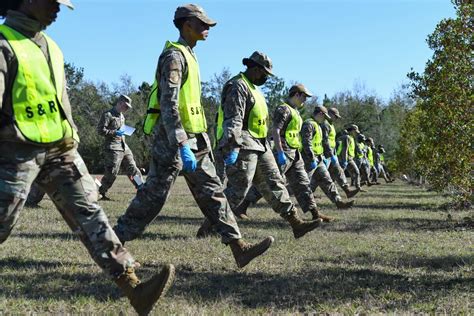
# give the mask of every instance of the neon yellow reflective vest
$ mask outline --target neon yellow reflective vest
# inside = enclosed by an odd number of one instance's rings
[[[202,133],[207,131],[207,124],[203,108],[201,104],[201,86],[199,68],[197,60],[188,50],[185,46],[177,42],[173,42],[167,41],[163,51],[172,47],[178,48],[184,55],[188,68],[188,75],[186,80],[182,85],[179,94],[179,102],[178,109],[183,127],[187,133]],[[158,98],[158,83],[155,78],[148,102],[148,107],[144,125],[144,133],[148,135],[151,134],[160,114],[160,106]]]
[[[242,72],[239,76],[241,77],[251,93],[255,101],[249,114],[247,126],[250,134],[256,138],[266,138],[268,131],[268,108],[264,97],[260,90],[251,83]],[[221,139],[223,134],[223,125],[224,115],[221,104],[218,109],[216,136],[217,141]]]
[[[32,41],[13,29],[5,25],[0,25],[0,31],[9,43],[18,61],[18,70],[12,89],[12,100],[14,119],[16,125],[24,137],[31,142],[40,143],[50,143],[58,141],[66,137],[73,137],[79,141],[77,134],[68,121],[61,116],[60,103],[63,90],[64,78],[64,59],[61,51],[55,42],[43,33],[47,43],[53,72],[52,75],[46,57],[38,46]]]
[[[355,156],[355,142],[353,137],[349,135],[348,136],[349,142],[348,149],[348,153],[347,151],[348,156],[354,158]]]
[[[358,154],[357,152],[357,157],[355,158],[362,159],[364,156],[365,144],[361,142],[357,143],[357,145],[359,149]]]
[[[328,122],[330,127],[330,131],[328,135],[328,139],[329,145],[333,150],[336,146],[336,131],[334,125]]]
[[[374,166],[374,162],[373,151],[371,147],[369,145],[367,148],[367,156],[369,163],[369,164],[371,167]]]
[[[380,154],[379,158],[380,156],[380,162],[383,163],[384,163],[384,155],[382,154]]]
[[[324,151],[322,143],[322,130],[318,123],[312,119],[309,119],[309,121],[313,126],[315,128],[315,132],[313,136],[312,143],[312,149],[315,155],[321,155]]]
[[[288,144],[291,148],[298,149],[302,149],[302,144],[301,137],[300,133],[303,121],[298,111],[289,105],[285,103],[283,105],[287,107],[291,112],[291,120],[288,124],[285,133],[285,139]]]

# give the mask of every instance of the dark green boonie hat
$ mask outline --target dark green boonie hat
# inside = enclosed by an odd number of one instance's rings
[[[269,75],[273,76],[272,69],[272,62],[270,58],[266,55],[265,54],[258,51],[255,51],[249,58],[245,58],[241,61],[246,67],[249,61],[252,61],[261,66],[267,73]]]
[[[185,4],[187,5],[180,6],[176,9],[174,17],[174,21],[175,20],[182,18],[195,17],[197,18],[208,25],[212,27],[216,25],[218,23],[217,22],[209,18],[203,8],[198,5],[194,4]]]

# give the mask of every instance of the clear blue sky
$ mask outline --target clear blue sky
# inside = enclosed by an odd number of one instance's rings
[[[433,55],[425,40],[441,19],[454,16],[455,12],[450,0],[339,0],[313,1],[292,0],[282,1],[258,0],[250,1],[215,0],[198,2],[218,24],[212,29],[206,42],[199,42],[195,49],[200,63],[202,79],[206,81],[227,66],[233,74],[243,69],[241,60],[257,49],[268,54],[273,61],[275,74],[285,79],[289,83],[296,81],[304,83],[312,92],[321,97],[326,93],[330,96],[337,92],[352,88],[355,82],[360,82],[384,99],[389,98],[394,89],[407,80],[406,75],[412,66],[416,71],[423,71],[425,63]],[[153,0],[72,0],[77,8],[72,12],[63,6],[57,21],[46,31],[61,45],[67,61],[84,68],[86,78],[107,83],[118,82],[121,75],[128,74],[136,84],[146,81],[152,82],[158,57],[166,40],[177,40],[178,34],[172,23],[174,12],[177,6],[189,2]]]

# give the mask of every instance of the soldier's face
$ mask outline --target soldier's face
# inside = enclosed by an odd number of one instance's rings
[[[297,99],[296,105],[298,108],[302,108],[303,107],[305,102],[306,102],[307,98],[306,94],[302,93],[299,93],[298,92],[296,100]]]
[[[58,12],[60,11],[60,5],[54,0],[34,0],[30,1],[28,0],[24,0],[23,5],[22,3],[22,8],[26,11],[27,15],[36,20],[42,25],[46,27],[53,23],[56,20]]]
[[[189,26],[190,32],[193,39],[197,41],[200,40],[206,40],[209,32],[210,26],[199,19],[195,17],[191,17],[187,22]]]

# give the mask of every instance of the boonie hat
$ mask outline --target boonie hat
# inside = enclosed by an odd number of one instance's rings
[[[187,5],[180,6],[176,9],[174,17],[175,20],[182,18],[192,17],[196,17],[197,18],[211,27],[216,25],[218,23],[217,22],[209,18],[203,8],[195,4],[185,4]]]
[[[258,51],[255,51],[249,58],[245,58],[242,60],[243,64],[247,66],[247,65],[250,60],[254,62],[264,68],[268,75],[272,75],[273,77],[272,68],[272,62],[270,58],[266,55],[265,54]]]

